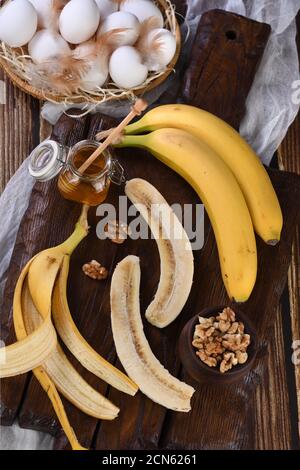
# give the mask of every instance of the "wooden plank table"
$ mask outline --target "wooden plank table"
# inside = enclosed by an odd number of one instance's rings
[[[280,313],[277,317],[275,328],[275,340],[270,346],[268,361],[263,382],[257,389],[256,395],[255,412],[253,416],[253,431],[256,449],[290,449],[299,448],[300,396],[300,368],[292,363],[292,342],[300,339],[300,323],[299,319],[300,305],[299,289],[300,285],[300,227],[296,227],[295,232],[295,240],[293,258],[286,289],[280,307]],[[40,103],[16,89],[0,70],[0,79],[4,81],[5,95],[5,104],[0,104],[0,192],[4,190],[6,184],[32,148],[38,144],[39,140],[50,134],[47,126],[40,118]],[[284,169],[300,173],[300,116],[292,126],[285,140],[279,150],[279,157],[280,163]]]

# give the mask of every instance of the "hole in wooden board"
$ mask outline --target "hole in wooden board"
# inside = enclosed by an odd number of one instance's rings
[[[226,32],[226,35],[227,39],[232,40],[232,41],[237,39],[237,33],[235,31],[231,30],[230,30]]]

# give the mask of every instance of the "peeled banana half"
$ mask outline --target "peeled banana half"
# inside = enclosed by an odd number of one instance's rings
[[[181,104],[170,104],[156,107],[148,112],[138,121],[128,125],[125,130],[125,134],[140,134],[165,128],[177,128],[188,132],[211,147],[224,161],[234,174],[241,188],[247,203],[252,219],[254,227],[258,235],[268,244],[275,245],[280,239],[283,223],[283,217],[279,202],[267,172],[256,154],[244,139],[228,124],[216,116],[208,112],[192,106]]]
[[[175,320],[182,310],[187,300],[191,290],[193,280],[194,266],[192,248],[188,237],[183,227],[174,212],[166,201],[156,188],[146,181],[142,179],[136,178],[127,182],[125,188],[125,192],[127,196],[140,212],[149,225],[159,250],[160,260],[160,278],[158,287],[154,298],[146,310],[146,317],[149,322],[160,328],[165,327]]]
[[[188,412],[191,408],[190,401],[194,391],[192,387],[182,382],[168,372],[154,355],[144,334],[139,303],[140,271],[139,258],[135,256],[128,256],[117,265],[112,278],[111,291],[111,315],[113,336],[118,356],[129,377],[136,382],[143,393],[155,402],[175,411]]]

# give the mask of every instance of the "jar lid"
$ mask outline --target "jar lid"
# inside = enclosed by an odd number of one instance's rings
[[[29,157],[29,171],[30,175],[38,181],[45,182],[50,180],[59,174],[60,170],[64,165],[66,161],[67,156],[68,148],[64,146],[53,140],[45,140],[33,150]]]

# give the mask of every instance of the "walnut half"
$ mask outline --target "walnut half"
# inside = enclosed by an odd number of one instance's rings
[[[98,262],[95,260],[90,261],[90,262],[83,265],[82,269],[85,275],[86,275],[92,279],[97,280],[103,280],[107,278],[108,276],[108,272],[106,268],[104,267]]]
[[[128,225],[123,222],[119,222],[116,220],[111,220],[105,225],[104,230],[108,239],[109,238],[113,243],[117,244],[121,244],[125,242],[127,238],[131,235],[131,232],[128,226]]]

